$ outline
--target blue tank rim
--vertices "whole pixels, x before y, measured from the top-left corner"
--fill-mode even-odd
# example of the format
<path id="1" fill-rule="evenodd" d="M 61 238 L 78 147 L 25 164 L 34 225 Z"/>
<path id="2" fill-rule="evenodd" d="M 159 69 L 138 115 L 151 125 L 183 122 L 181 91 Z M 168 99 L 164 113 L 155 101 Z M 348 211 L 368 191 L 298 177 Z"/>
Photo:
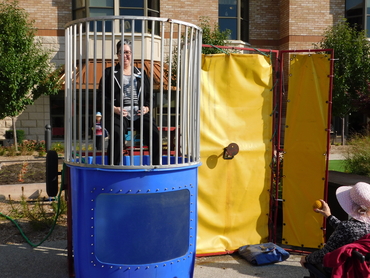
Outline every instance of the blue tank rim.
<path id="1" fill-rule="evenodd" d="M 176 171 L 187 170 L 200 167 L 202 163 L 201 162 L 194 164 L 180 167 L 160 168 L 148 168 L 134 169 L 130 168 L 130 169 L 125 168 L 127 169 L 118 168 L 120 169 L 94 167 L 78 166 L 74 164 L 72 164 L 66 163 L 67 166 L 71 168 L 83 170 L 95 171 L 112 172 L 159 172 L 172 171 Z"/>

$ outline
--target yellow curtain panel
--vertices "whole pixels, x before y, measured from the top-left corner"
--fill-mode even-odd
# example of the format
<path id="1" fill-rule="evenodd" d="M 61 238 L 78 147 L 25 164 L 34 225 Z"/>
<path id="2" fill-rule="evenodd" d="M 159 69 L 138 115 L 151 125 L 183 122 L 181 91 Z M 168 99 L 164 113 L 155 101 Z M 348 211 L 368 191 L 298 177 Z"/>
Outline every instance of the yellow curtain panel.
<path id="1" fill-rule="evenodd" d="M 290 66 L 288 87 L 284 143 L 283 174 L 282 188 L 283 198 L 283 244 L 313 248 L 321 248 L 324 241 L 322 228 L 323 222 L 322 216 L 314 212 L 312 206 L 316 199 L 322 199 L 324 195 L 326 163 L 328 116 L 330 61 L 330 56 L 322 54 L 300 55 L 290 55 Z"/>
<path id="2" fill-rule="evenodd" d="M 199 169 L 198 225 L 197 254 L 214 254 L 235 250 L 243 245 L 260 243 L 266 241 L 268 236 L 269 193 L 271 175 L 270 166 L 272 155 L 272 144 L 270 140 L 272 136 L 272 104 L 273 100 L 272 83 L 272 68 L 270 57 L 258 54 L 217 54 L 203 56 L 202 63 L 201 83 L 200 152 L 202 164 Z M 239 153 L 231 159 L 223 159 L 223 151 L 231 142 L 239 146 Z"/>

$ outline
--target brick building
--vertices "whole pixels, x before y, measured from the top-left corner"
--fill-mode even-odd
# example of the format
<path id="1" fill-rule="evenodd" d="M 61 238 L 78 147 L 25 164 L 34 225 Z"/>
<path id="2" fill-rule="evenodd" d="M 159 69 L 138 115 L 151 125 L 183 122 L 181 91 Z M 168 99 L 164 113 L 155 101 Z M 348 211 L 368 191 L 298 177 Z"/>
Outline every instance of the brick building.
<path id="1" fill-rule="evenodd" d="M 231 39 L 233 45 L 246 46 L 245 41 L 256 48 L 283 50 L 290 49 L 306 49 L 313 48 L 313 43 L 319 42 L 324 30 L 337 22 L 346 15 L 346 9 L 354 9 L 359 1 L 339 0 L 288 0 L 268 1 L 246 0 L 146 0 L 137 1 L 125 0 L 89 0 L 19 0 L 19 6 L 25 9 L 35 21 L 35 26 L 38 30 L 36 35 L 41 38 L 45 47 L 52 50 L 52 62 L 58 65 L 64 64 L 64 25 L 74 19 L 104 15 L 133 15 L 156 16 L 181 20 L 198 25 L 201 15 L 209 18 L 211 23 L 218 23 L 221 30 L 226 28 L 232 30 Z M 24 130 L 27 139 L 44 140 L 44 128 L 46 124 L 51 124 L 56 131 L 64 126 L 63 90 L 56 96 L 44 96 L 38 99 L 35 105 L 30 106 L 17 118 L 17 128 Z M 0 140 L 4 138 L 5 131 L 11 129 L 12 120 L 7 118 L 0 121 Z M 53 136 L 55 140 L 63 138 L 62 133 L 55 132 Z M 365 10 L 366 1 L 362 1 Z M 364 22 L 367 16 L 362 16 Z M 88 2 L 90 6 L 86 6 Z"/>

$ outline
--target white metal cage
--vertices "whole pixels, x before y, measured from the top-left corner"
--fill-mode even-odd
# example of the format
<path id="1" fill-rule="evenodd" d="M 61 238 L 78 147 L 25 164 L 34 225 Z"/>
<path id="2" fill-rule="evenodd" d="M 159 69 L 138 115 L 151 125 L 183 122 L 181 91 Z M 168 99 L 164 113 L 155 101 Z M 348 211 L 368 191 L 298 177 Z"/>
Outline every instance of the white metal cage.
<path id="1" fill-rule="evenodd" d="M 180 167 L 199 163 L 199 117 L 200 71 L 202 31 L 199 27 L 182 21 L 151 17 L 110 16 L 81 19 L 71 22 L 66 26 L 65 91 L 65 163 L 86 167 L 118 168 L 124 169 Z M 131 49 L 130 74 L 126 73 L 125 55 L 117 55 L 117 44 L 120 40 L 122 51 L 125 43 L 130 44 Z M 124 102 L 128 102 L 122 75 L 128 76 L 130 87 L 129 91 L 131 108 L 136 113 L 135 117 L 128 118 Z M 101 130 L 108 130 L 108 136 L 98 137 L 95 116 L 99 111 L 102 115 Z M 117 106 L 121 108 L 121 116 L 115 116 Z M 101 150 L 96 149 L 97 140 L 101 140 Z M 143 115 L 144 110 L 149 110 L 149 114 Z M 135 86 L 139 81 L 142 87 Z M 119 162 L 116 158 L 118 152 Z"/>

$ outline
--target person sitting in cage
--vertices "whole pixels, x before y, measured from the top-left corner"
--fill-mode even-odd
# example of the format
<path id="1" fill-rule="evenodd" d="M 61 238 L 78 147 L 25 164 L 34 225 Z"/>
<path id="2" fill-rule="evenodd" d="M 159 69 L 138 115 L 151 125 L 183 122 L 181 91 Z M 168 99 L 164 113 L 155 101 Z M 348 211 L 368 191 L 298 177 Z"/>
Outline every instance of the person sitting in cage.
<path id="1" fill-rule="evenodd" d="M 331 214 L 330 206 L 324 200 L 320 200 L 322 204 L 322 208 L 315 208 L 315 211 L 323 215 L 327 220 L 335 229 L 322 249 L 313 252 L 307 256 L 303 256 L 300 261 L 301 265 L 309 270 L 310 274 L 310 277 L 326 277 L 331 274 L 331 269 L 323 267 L 323 261 L 326 254 L 355 241 L 370 233 L 370 184 L 363 182 L 359 182 L 352 186 L 342 186 L 337 189 L 336 196 L 339 203 L 342 208 L 350 217 L 350 219 L 345 221 L 341 221 Z"/>
<path id="2" fill-rule="evenodd" d="M 152 148 L 152 165 L 159 165 L 159 132 L 157 127 L 153 118 L 151 119 L 149 108 L 150 104 L 150 82 L 148 77 L 144 71 L 136 67 L 132 67 L 132 59 L 131 42 L 125 39 L 123 43 L 119 41 L 116 46 L 117 50 L 118 62 L 114 67 L 105 68 L 105 80 L 103 85 L 102 83 L 103 77 L 100 81 L 99 88 L 100 96 L 105 98 L 105 126 L 110 134 L 108 148 L 108 158 L 109 164 L 119 165 L 122 157 L 122 151 L 120 148 L 120 134 L 123 134 L 123 139 L 128 129 L 140 131 L 141 115 L 143 119 L 143 134 L 140 134 L 140 139 L 143 140 L 143 144 Z M 120 129 L 120 120 L 123 116 L 123 130 Z M 113 70 L 114 77 L 113 88 L 111 75 Z M 133 117 L 133 128 L 129 125 Z M 123 84 L 123 93 L 121 96 L 121 84 Z M 123 68 L 121 69 L 122 54 L 123 56 Z M 152 134 L 150 134 L 150 125 L 152 125 Z M 113 157 L 111 157 L 111 150 L 113 147 Z M 143 106 L 140 108 L 141 101 L 143 101 Z M 113 121 L 113 131 L 111 128 Z M 104 90 L 104 97 L 102 95 Z"/>

